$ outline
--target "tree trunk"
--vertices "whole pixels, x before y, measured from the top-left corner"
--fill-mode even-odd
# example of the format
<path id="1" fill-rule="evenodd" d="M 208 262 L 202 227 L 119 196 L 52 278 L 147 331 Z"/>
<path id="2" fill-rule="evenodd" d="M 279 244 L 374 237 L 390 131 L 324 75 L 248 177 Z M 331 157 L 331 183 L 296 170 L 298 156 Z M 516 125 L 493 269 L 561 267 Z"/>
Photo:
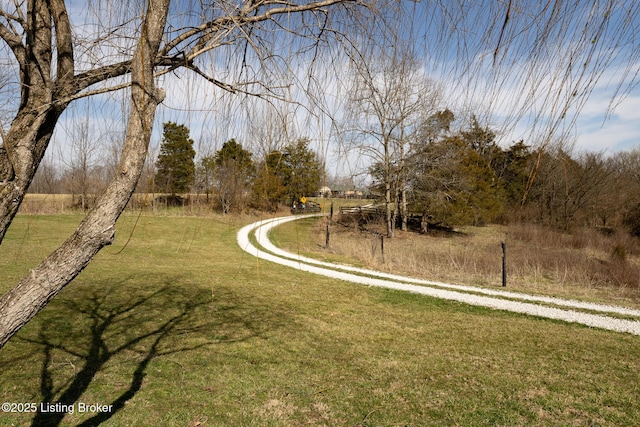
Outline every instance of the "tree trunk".
<path id="1" fill-rule="evenodd" d="M 131 109 L 128 125 L 125 146 L 116 176 L 99 199 L 95 208 L 90 211 L 71 237 L 36 267 L 12 289 L 0 298 L 0 348 L 4 345 L 18 330 L 32 318 L 75 277 L 81 272 L 101 248 L 112 243 L 115 233 L 115 223 L 130 199 L 143 168 L 157 105 L 162 101 L 163 95 L 155 87 L 153 79 L 154 61 L 156 57 L 164 29 L 168 10 L 169 0 L 150 0 L 138 45 L 133 57 L 131 75 L 132 84 L 131 95 Z"/>
<path id="2" fill-rule="evenodd" d="M 407 205 L 406 190 L 403 185 L 403 189 L 401 191 L 401 217 L 402 223 L 401 227 L 402 231 L 407 231 L 408 227 L 408 216 Z"/>
<path id="3" fill-rule="evenodd" d="M 405 168 L 404 150 L 404 146 L 401 144 L 401 155 L 400 166 L 398 174 L 399 174 L 400 196 L 400 204 L 399 208 L 401 217 L 401 230 L 407 232 L 407 218 L 408 214 L 407 209 L 407 174 Z"/>
<path id="4" fill-rule="evenodd" d="M 384 142 L 385 148 L 384 146 L 385 155 L 384 166 L 385 170 L 384 174 L 385 184 L 385 197 L 386 219 L 386 229 L 388 238 L 393 238 L 395 225 L 394 220 L 394 215 L 392 215 L 392 211 L 395 211 L 392 200 L 391 195 L 391 170 L 389 148 L 389 141 Z"/>
<path id="5" fill-rule="evenodd" d="M 56 22 L 56 40 L 59 40 L 58 49 L 58 71 L 62 83 L 66 80 L 69 62 L 61 58 L 60 54 L 69 54 L 69 49 L 65 42 L 69 41 L 70 31 L 68 22 L 57 14 L 56 6 L 52 6 L 53 14 L 44 0 L 28 3 L 27 27 L 31 29 L 29 43 L 23 46 L 21 39 L 12 37 L 9 33 L 3 31 L 3 39 L 11 48 L 20 65 L 21 100 L 17 114 L 3 140 L 3 144 L 6 156 L 0 156 L 4 178 L 0 186 L 0 243 L 16 214 L 48 145 L 55 124 L 68 103 L 54 102 L 55 85 L 52 79 L 52 55 L 51 42 L 53 35 L 51 23 L 52 19 Z"/>
<path id="6" fill-rule="evenodd" d="M 405 160 L 405 129 L 404 124 L 401 127 L 401 135 L 399 140 L 400 162 L 398 174 L 398 177 L 400 189 L 400 204 L 399 208 L 401 217 L 401 230 L 405 232 L 407 231 L 407 218 L 408 214 L 407 209 L 407 194 L 406 190 L 407 186 L 407 174 Z"/>
<path id="7" fill-rule="evenodd" d="M 47 101 L 51 99 L 51 91 L 44 87 L 33 91 L 33 96 L 40 99 L 29 103 L 29 105 L 24 107 L 12 123 L 11 127 L 4 140 L 4 147 L 7 153 L 0 161 L 4 163 L 2 167 L 6 169 L 8 178 L 0 183 L 0 243 L 4 239 L 4 235 L 17 213 L 50 140 L 53 130 L 53 125 L 57 120 L 62 110 L 58 108 L 51 108 L 51 103 Z M 35 111 L 45 111 L 42 115 L 37 115 Z"/>

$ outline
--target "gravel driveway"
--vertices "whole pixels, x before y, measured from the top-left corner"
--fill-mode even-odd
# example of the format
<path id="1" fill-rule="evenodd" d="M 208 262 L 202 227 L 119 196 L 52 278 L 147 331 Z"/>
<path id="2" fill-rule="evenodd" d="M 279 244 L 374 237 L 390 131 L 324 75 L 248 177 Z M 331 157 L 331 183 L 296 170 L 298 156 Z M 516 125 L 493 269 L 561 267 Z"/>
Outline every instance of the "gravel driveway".
<path id="1" fill-rule="evenodd" d="M 485 307 L 581 324 L 597 328 L 640 335 L 640 311 L 616 306 L 599 304 L 549 297 L 430 281 L 396 275 L 365 269 L 328 263 L 290 253 L 278 248 L 269 241 L 268 234 L 270 229 L 286 222 L 319 215 L 320 214 L 291 216 L 271 219 L 257 222 L 244 227 L 238 232 L 237 241 L 241 248 L 253 256 L 279 264 L 304 271 L 354 283 L 400 290 Z M 258 247 L 251 243 L 249 235 L 255 236 Z M 612 317 L 612 315 L 624 316 L 626 318 Z"/>

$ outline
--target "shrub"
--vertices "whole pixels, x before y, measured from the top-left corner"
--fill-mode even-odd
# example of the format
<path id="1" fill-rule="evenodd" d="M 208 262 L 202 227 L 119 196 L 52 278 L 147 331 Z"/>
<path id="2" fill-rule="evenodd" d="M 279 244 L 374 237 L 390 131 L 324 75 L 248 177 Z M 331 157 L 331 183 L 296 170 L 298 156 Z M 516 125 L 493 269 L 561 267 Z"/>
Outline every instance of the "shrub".
<path id="1" fill-rule="evenodd" d="M 640 203 L 633 208 L 629 211 L 625 217 L 624 224 L 627 228 L 630 233 L 631 234 L 636 237 L 640 237 Z"/>
<path id="2" fill-rule="evenodd" d="M 622 244 L 615 244 L 611 252 L 611 256 L 612 260 L 619 263 L 623 263 L 626 262 L 627 258 L 627 251 L 626 247 Z"/>

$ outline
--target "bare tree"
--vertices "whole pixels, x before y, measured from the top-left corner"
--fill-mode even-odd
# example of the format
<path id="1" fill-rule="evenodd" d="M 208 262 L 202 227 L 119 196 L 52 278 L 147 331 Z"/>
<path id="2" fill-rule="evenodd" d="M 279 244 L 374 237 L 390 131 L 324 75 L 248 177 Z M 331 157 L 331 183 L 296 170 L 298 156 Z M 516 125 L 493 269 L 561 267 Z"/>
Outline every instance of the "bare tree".
<path id="1" fill-rule="evenodd" d="M 44 158 L 40 165 L 29 188 L 29 193 L 42 194 L 55 194 L 61 192 L 59 178 L 56 173 L 56 169 L 53 163 L 49 158 Z"/>
<path id="2" fill-rule="evenodd" d="M 420 60 L 427 74 L 447 88 L 447 107 L 462 117 L 473 111 L 483 123 L 491 123 L 499 135 L 509 135 L 515 128 L 527 142 L 538 149 L 531 176 L 523 195 L 524 203 L 539 171 L 546 147 L 558 140 L 569 140 L 575 130 L 576 119 L 594 91 L 601 92 L 606 85 L 610 103 L 602 109 L 603 120 L 637 84 L 640 55 L 640 6 L 637 2 L 612 0 L 588 3 L 574 3 L 551 0 L 540 2 L 515 0 L 506 2 L 479 1 L 475 2 L 406 2 L 387 6 L 383 12 L 386 25 L 394 29 L 388 36 L 377 36 L 376 41 L 387 47 L 376 51 L 376 55 L 383 56 L 398 46 L 397 41 L 411 40 L 420 56 Z M 406 20 L 406 13 L 416 16 L 416 20 Z M 385 26 L 377 20 L 370 25 Z"/>
<path id="3" fill-rule="evenodd" d="M 615 180 L 615 184 L 625 190 L 617 193 L 618 195 L 617 205 L 622 218 L 620 222 L 629 230 L 632 235 L 640 238 L 640 148 L 636 148 L 628 152 L 622 153 L 614 159 Z"/>
<path id="4" fill-rule="evenodd" d="M 406 160 L 410 146 L 416 142 L 421 130 L 421 123 L 436 111 L 440 97 L 437 85 L 427 77 L 419 67 L 415 57 L 408 51 L 393 49 L 390 57 L 385 57 L 376 50 L 371 50 L 366 58 L 363 53 L 351 55 L 354 79 L 349 98 L 348 113 L 344 131 L 347 149 L 356 151 L 371 158 L 374 163 L 378 165 L 384 189 L 387 237 L 393 237 L 396 219 L 397 205 L 400 209 L 402 229 L 407 230 L 407 175 Z"/>
<path id="5" fill-rule="evenodd" d="M 0 346 L 4 344 L 53 297 L 82 270 L 99 250 L 113 241 L 116 221 L 126 204 L 135 186 L 143 163 L 153 121 L 155 109 L 164 95 L 154 87 L 153 71 L 168 11 L 168 4 L 164 1 L 151 1 L 143 22 L 140 40 L 131 59 L 115 67 L 99 68 L 92 72 L 75 75 L 72 33 L 65 6 L 61 1 L 45 2 L 29 2 L 27 12 L 18 9 L 12 14 L 2 13 L 5 18 L 10 17 L 9 25 L 0 26 L 0 33 L 20 64 L 22 91 L 20 108 L 4 140 L 13 177 L 3 188 L 6 196 L 0 203 L 0 237 L 4 236 L 6 229 L 13 218 L 48 144 L 55 125 L 62 112 L 79 92 L 78 85 L 83 89 L 112 75 L 130 72 L 132 105 L 127 132 L 127 142 L 124 148 L 119 174 L 101 197 L 96 206 L 83 220 L 73 235 L 0 299 Z M 27 39 L 33 44 L 24 45 L 14 26 L 19 25 L 28 35 Z M 52 44 L 55 44 L 57 57 L 53 58 Z M 55 74 L 52 69 L 54 63 L 57 67 Z"/>
<path id="6" fill-rule="evenodd" d="M 620 178 L 622 170 L 616 171 L 616 164 L 606 158 L 600 153 L 586 153 L 572 154 L 571 150 L 567 150 L 555 146 L 553 151 L 549 150 L 545 153 L 537 182 L 533 188 L 531 194 L 537 214 L 537 220 L 568 231 L 574 223 L 578 222 L 584 225 L 588 224 L 607 226 L 616 209 L 614 179 L 617 174 Z M 600 219 L 593 224 L 594 217 Z"/>
<path id="7" fill-rule="evenodd" d="M 69 154 L 60 156 L 68 170 L 68 187 L 72 195 L 72 204 L 79 207 L 84 211 L 88 210 L 92 201 L 89 199 L 94 197 L 99 186 L 98 182 L 100 179 L 97 172 L 99 160 L 100 140 L 91 129 L 91 127 L 88 116 L 72 122 L 69 132 Z M 77 195 L 79 198 L 78 202 L 75 200 Z"/>
<path id="8" fill-rule="evenodd" d="M 251 118 L 248 124 L 250 131 L 249 136 L 251 139 L 249 147 L 256 155 L 260 159 L 264 159 L 269 153 L 282 150 L 286 144 L 288 139 L 288 129 L 291 118 L 289 114 L 285 111 L 281 111 L 278 104 L 264 104 L 253 107 Z"/>
<path id="9" fill-rule="evenodd" d="M 156 87 L 157 76 L 181 69 L 188 69 L 217 87 L 230 92 L 276 97 L 277 81 L 266 74 L 268 70 L 285 71 L 286 59 L 268 54 L 277 44 L 276 29 L 291 28 L 307 42 L 300 42 L 297 47 L 304 51 L 319 45 L 322 39 L 332 34 L 331 10 L 341 13 L 362 7 L 359 2 L 328 0 L 294 3 L 271 0 L 238 2 L 216 1 L 208 5 L 197 1 L 172 4 L 171 0 L 147 0 L 142 11 L 125 2 L 111 5 L 94 34 L 76 35 L 63 0 L 32 0 L 25 2 L 4 3 L 0 11 L 0 37 L 4 42 L 3 51 L 9 51 L 19 72 L 20 101 L 8 131 L 4 134 L 0 189 L 0 242 L 14 218 L 37 169 L 46 151 L 59 118 L 74 100 L 126 88 L 131 92 L 126 135 L 117 174 L 72 236 L 0 299 L 0 347 L 4 344 L 86 266 L 99 250 L 113 241 L 116 221 L 130 199 L 144 165 L 157 106 L 163 101 L 166 92 Z M 198 59 L 201 55 L 217 51 L 238 58 L 238 79 L 223 81 L 225 73 L 215 73 Z M 170 5 L 173 11 L 185 7 L 200 12 L 197 21 L 194 14 L 170 17 L 171 26 L 166 26 Z M 315 19 L 303 20 L 295 16 L 307 12 Z M 104 55 L 110 46 L 117 46 L 113 55 Z M 271 68 L 259 66 L 271 58 Z M 93 6 L 100 8 L 103 2 L 94 2 Z"/>

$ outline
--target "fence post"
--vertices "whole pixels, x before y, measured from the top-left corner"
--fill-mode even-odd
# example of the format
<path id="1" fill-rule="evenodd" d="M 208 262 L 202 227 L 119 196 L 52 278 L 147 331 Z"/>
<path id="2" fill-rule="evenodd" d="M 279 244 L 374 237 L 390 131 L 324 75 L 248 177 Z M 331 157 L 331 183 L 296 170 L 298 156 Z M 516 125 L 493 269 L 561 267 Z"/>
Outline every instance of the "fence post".
<path id="1" fill-rule="evenodd" d="M 327 222 L 326 227 L 326 236 L 325 245 L 325 249 L 327 249 L 329 248 L 330 236 L 329 224 Z"/>
<path id="2" fill-rule="evenodd" d="M 382 263 L 385 263 L 384 250 L 384 235 L 381 234 L 380 237 L 381 245 L 381 249 Z"/>
<path id="3" fill-rule="evenodd" d="M 501 245 L 502 249 L 502 286 L 506 288 L 506 243 L 502 241 Z"/>

